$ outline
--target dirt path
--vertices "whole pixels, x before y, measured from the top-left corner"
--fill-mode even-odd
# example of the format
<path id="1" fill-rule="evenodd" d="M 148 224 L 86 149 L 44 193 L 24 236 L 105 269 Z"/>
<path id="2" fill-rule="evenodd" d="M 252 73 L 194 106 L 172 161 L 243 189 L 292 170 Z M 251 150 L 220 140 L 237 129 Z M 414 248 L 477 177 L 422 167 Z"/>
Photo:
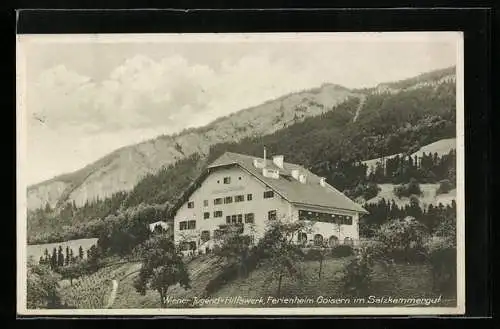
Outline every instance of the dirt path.
<path id="1" fill-rule="evenodd" d="M 353 122 L 357 122 L 356 121 L 364 105 L 366 99 L 366 95 L 360 95 L 360 102 L 356 111 L 355 115 L 353 119 Z"/>
<path id="2" fill-rule="evenodd" d="M 116 295 L 118 287 L 118 281 L 114 279 L 112 281 L 112 290 L 110 294 L 110 297 L 106 306 L 106 308 L 110 308 L 113 304 L 116 297 Z"/>

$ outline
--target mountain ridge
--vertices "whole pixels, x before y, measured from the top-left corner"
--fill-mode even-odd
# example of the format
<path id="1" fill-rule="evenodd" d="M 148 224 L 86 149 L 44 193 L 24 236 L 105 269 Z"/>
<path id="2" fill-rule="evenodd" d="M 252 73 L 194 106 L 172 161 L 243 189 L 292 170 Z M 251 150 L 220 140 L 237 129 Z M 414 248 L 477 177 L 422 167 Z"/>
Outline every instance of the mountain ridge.
<path id="1" fill-rule="evenodd" d="M 77 205 L 82 205 L 85 201 L 109 196 L 116 192 L 130 190 L 141 178 L 188 156 L 195 153 L 206 154 L 209 150 L 210 146 L 216 143 L 237 140 L 246 137 L 271 133 L 282 128 L 287 125 L 301 120 L 309 116 L 317 115 L 330 110 L 336 105 L 351 97 L 359 96 L 344 87 L 332 84 L 323 84 L 322 86 L 281 96 L 273 100 L 267 101 L 259 105 L 240 110 L 227 116 L 216 119 L 204 127 L 190 128 L 173 135 L 161 135 L 155 138 L 135 144 L 122 147 L 74 172 L 62 174 L 47 180 L 29 186 L 27 190 L 28 198 L 28 209 L 34 209 L 44 206 L 48 203 L 51 207 L 58 206 L 67 201 L 75 201 Z M 267 120 L 262 124 L 263 113 Z"/>
<path id="2" fill-rule="evenodd" d="M 207 155 L 211 146 L 220 143 L 236 141 L 246 138 L 269 134 L 310 117 L 320 115 L 332 110 L 338 105 L 353 97 L 362 100 L 369 94 L 380 93 L 379 86 L 405 86 L 400 89 L 391 89 L 396 93 L 412 87 L 412 81 L 416 88 L 438 83 L 442 79 L 454 74 L 455 67 L 448 68 L 427 72 L 414 77 L 390 83 L 380 84 L 374 88 L 364 89 L 350 89 L 337 84 L 325 83 L 318 87 L 286 94 L 254 106 L 248 107 L 216 119 L 204 126 L 188 128 L 171 135 L 163 135 L 138 143 L 119 148 L 76 171 L 59 175 L 50 179 L 29 186 L 27 190 L 28 200 L 28 209 L 36 209 L 48 204 L 52 207 L 57 207 L 68 201 L 73 201 L 79 206 L 90 200 L 108 197 L 117 192 L 129 191 L 145 176 L 196 153 Z M 354 122 L 362 111 L 361 104 L 354 117 Z"/>

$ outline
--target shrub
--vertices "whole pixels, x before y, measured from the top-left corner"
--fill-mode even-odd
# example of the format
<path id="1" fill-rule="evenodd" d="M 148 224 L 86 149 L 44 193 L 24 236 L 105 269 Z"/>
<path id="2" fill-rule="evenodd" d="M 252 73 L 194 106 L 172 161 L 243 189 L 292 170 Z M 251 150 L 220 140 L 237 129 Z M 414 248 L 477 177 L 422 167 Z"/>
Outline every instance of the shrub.
<path id="1" fill-rule="evenodd" d="M 436 194 L 445 194 L 447 193 L 454 188 L 454 187 L 450 180 L 446 179 L 445 180 L 441 180 L 438 189 L 436 190 Z"/>
<path id="2" fill-rule="evenodd" d="M 364 296 L 368 295 L 371 289 L 372 283 L 372 270 L 371 265 L 368 254 L 362 251 L 348 263 L 344 270 L 344 276 L 342 280 L 342 288 L 345 295 L 357 297 Z"/>
<path id="3" fill-rule="evenodd" d="M 350 256 L 354 254 L 353 248 L 351 246 L 347 245 L 339 245 L 334 247 L 333 247 L 331 251 L 331 255 L 335 257 L 341 258 L 342 257 L 346 257 Z"/>
<path id="4" fill-rule="evenodd" d="M 397 261 L 412 262 L 423 260 L 425 257 L 425 253 L 424 244 L 428 236 L 425 226 L 412 217 L 407 217 L 404 219 L 399 219 L 393 220 L 381 226 L 376 235 L 376 239 L 378 240 L 377 248 L 383 249 L 376 252 L 379 255 L 384 255 Z"/>
<path id="5" fill-rule="evenodd" d="M 436 293 L 447 295 L 452 295 L 456 293 L 456 282 L 457 278 L 456 273 L 456 259 L 457 253 L 454 241 L 451 239 L 436 237 L 431 242 L 426 245 L 426 249 L 432 269 L 433 277 L 433 288 Z"/>
<path id="6" fill-rule="evenodd" d="M 409 197 L 412 195 L 417 195 L 417 196 L 422 194 L 419 183 L 414 179 L 412 178 L 408 184 L 402 184 L 394 187 L 394 194 L 399 198 L 405 197 Z"/>
<path id="7" fill-rule="evenodd" d="M 320 250 L 318 249 L 313 248 L 309 249 L 305 252 L 304 257 L 305 260 L 318 260 L 322 258 L 322 254 Z"/>
<path id="8" fill-rule="evenodd" d="M 362 197 L 366 200 L 372 199 L 373 198 L 377 196 L 381 189 L 380 188 L 376 183 L 371 182 L 367 183 L 360 183 L 353 189 L 345 191 L 347 195 L 351 198 L 355 199 L 361 196 Z"/>

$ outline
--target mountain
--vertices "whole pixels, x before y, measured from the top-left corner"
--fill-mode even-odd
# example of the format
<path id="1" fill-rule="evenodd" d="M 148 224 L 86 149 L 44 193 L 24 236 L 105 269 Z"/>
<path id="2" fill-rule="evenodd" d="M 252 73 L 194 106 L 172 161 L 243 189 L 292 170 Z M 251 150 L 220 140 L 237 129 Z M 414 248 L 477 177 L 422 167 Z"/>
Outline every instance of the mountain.
<path id="1" fill-rule="evenodd" d="M 336 105 L 343 102 L 350 97 L 358 97 L 362 95 L 341 86 L 331 84 L 324 84 L 319 88 L 293 93 L 248 109 L 241 110 L 229 116 L 220 118 L 202 128 L 189 129 L 173 136 L 164 136 L 134 145 L 119 149 L 91 164 L 75 172 L 58 176 L 49 180 L 28 187 L 27 196 L 28 209 L 34 209 L 42 207 L 48 203 L 51 207 L 57 206 L 69 201 L 75 201 L 77 206 L 83 205 L 86 201 L 110 196 L 115 192 L 131 190 L 145 175 L 156 172 L 160 169 L 196 153 L 206 154 L 212 145 L 223 142 L 240 140 L 246 137 L 270 134 L 291 124 L 302 121 L 304 118 L 318 115 L 331 110 Z"/>
<path id="2" fill-rule="evenodd" d="M 435 146 L 422 147 L 439 141 L 456 138 L 456 87 L 452 78 L 438 82 L 423 83 L 420 79 L 418 88 L 407 87 L 395 93 L 373 93 L 368 90 L 351 90 L 328 84 L 315 89 L 285 96 L 217 120 L 205 127 L 188 130 L 173 136 L 163 136 L 150 141 L 121 149 L 75 173 L 61 176 L 31 188 L 31 193 L 41 191 L 38 200 L 54 196 L 53 204 L 60 203 L 59 209 L 38 209 L 28 212 L 28 240 L 32 243 L 51 242 L 98 236 L 100 227 L 108 225 L 108 218 L 114 222 L 127 217 L 135 208 L 160 207 L 140 216 L 156 221 L 169 216 L 170 207 L 208 164 L 227 151 L 261 157 L 264 145 L 270 154 L 282 154 L 288 162 L 299 163 L 319 176 L 325 177 L 330 184 L 343 191 L 355 190 L 367 174 L 362 161 L 397 154 L 412 154 L 420 150 L 436 150 Z M 429 168 L 419 174 L 428 184 L 434 184 L 443 179 L 453 180 L 453 161 L 446 161 L 441 166 L 437 160 L 431 163 Z M 411 176 L 410 171 L 393 168 L 399 176 L 399 183 L 406 183 Z M 99 200 L 85 200 L 91 187 L 95 189 L 93 197 L 100 196 Z M 387 177 L 375 178 L 376 183 L 385 183 Z M 101 196 L 113 191 L 121 191 L 107 198 Z M 51 188 L 51 183 L 54 188 L 53 194 L 42 194 Z M 73 202 L 79 195 L 82 208 Z M 126 175 L 130 176 L 136 183 L 129 182 Z M 123 179 L 122 184 L 118 186 L 119 177 Z M 432 174 L 426 171 L 437 169 Z"/>

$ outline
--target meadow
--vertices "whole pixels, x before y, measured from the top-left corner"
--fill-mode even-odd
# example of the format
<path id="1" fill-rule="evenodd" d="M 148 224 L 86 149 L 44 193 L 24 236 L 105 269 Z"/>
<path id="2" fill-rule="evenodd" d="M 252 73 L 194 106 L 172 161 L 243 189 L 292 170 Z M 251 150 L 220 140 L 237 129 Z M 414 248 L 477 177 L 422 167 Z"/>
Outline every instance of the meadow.
<path id="1" fill-rule="evenodd" d="M 102 269 L 90 276 L 85 276 L 74 282 L 73 286 L 66 285 L 61 291 L 65 301 L 72 302 L 76 308 L 103 308 L 111 290 L 111 283 L 113 279 L 119 281 L 115 299 L 111 308 L 119 309 L 134 308 L 160 308 L 159 294 L 155 291 L 147 291 L 145 295 L 139 294 L 132 285 L 141 266 L 140 262 L 131 262 Z M 387 264 L 379 263 L 374 266 L 372 275 L 373 287 L 369 294 L 379 297 L 390 296 L 394 298 L 438 298 L 432 291 L 432 274 L 430 266 L 423 264 Z M 284 276 L 281 289 L 281 297 L 313 298 L 315 302 L 320 295 L 326 298 L 343 298 L 342 287 L 343 270 L 351 257 L 342 258 L 328 258 L 324 260 L 320 279 L 318 275 L 319 261 L 305 261 L 299 264 L 303 275 L 303 280 L 296 280 Z M 276 297 L 277 287 L 277 282 L 269 280 L 269 268 L 262 266 L 251 272 L 248 277 L 228 282 L 212 295 L 207 297 L 214 298 L 218 297 L 267 298 L 271 296 Z M 192 279 L 191 289 L 185 290 L 177 286 L 171 287 L 168 294 L 173 298 L 184 298 L 203 297 L 205 287 L 221 270 L 221 260 L 211 255 L 203 255 L 189 262 L 188 267 Z M 374 306 L 361 303 L 353 304 L 324 304 L 316 302 L 312 304 L 294 305 L 298 307 L 331 307 Z M 201 307 L 259 307 L 259 305 L 225 304 L 208 304 Z M 443 296 L 440 304 L 435 306 L 453 306 L 456 302 L 455 298 Z M 278 303 L 264 307 L 276 307 L 291 306 Z M 172 305 L 169 307 L 192 307 L 192 305 Z M 394 306 L 424 306 L 422 305 L 390 305 Z"/>
<path id="2" fill-rule="evenodd" d="M 65 254 L 66 250 L 66 246 L 73 250 L 74 256 L 78 255 L 80 245 L 84 251 L 84 258 L 87 258 L 86 252 L 91 246 L 97 244 L 97 238 L 86 238 L 88 239 L 83 239 L 69 240 L 64 242 L 43 244 L 28 245 L 26 250 L 28 260 L 31 256 L 35 262 L 39 262 L 40 256 L 43 256 L 46 248 L 51 255 L 54 248 L 58 249 L 61 245 Z"/>

